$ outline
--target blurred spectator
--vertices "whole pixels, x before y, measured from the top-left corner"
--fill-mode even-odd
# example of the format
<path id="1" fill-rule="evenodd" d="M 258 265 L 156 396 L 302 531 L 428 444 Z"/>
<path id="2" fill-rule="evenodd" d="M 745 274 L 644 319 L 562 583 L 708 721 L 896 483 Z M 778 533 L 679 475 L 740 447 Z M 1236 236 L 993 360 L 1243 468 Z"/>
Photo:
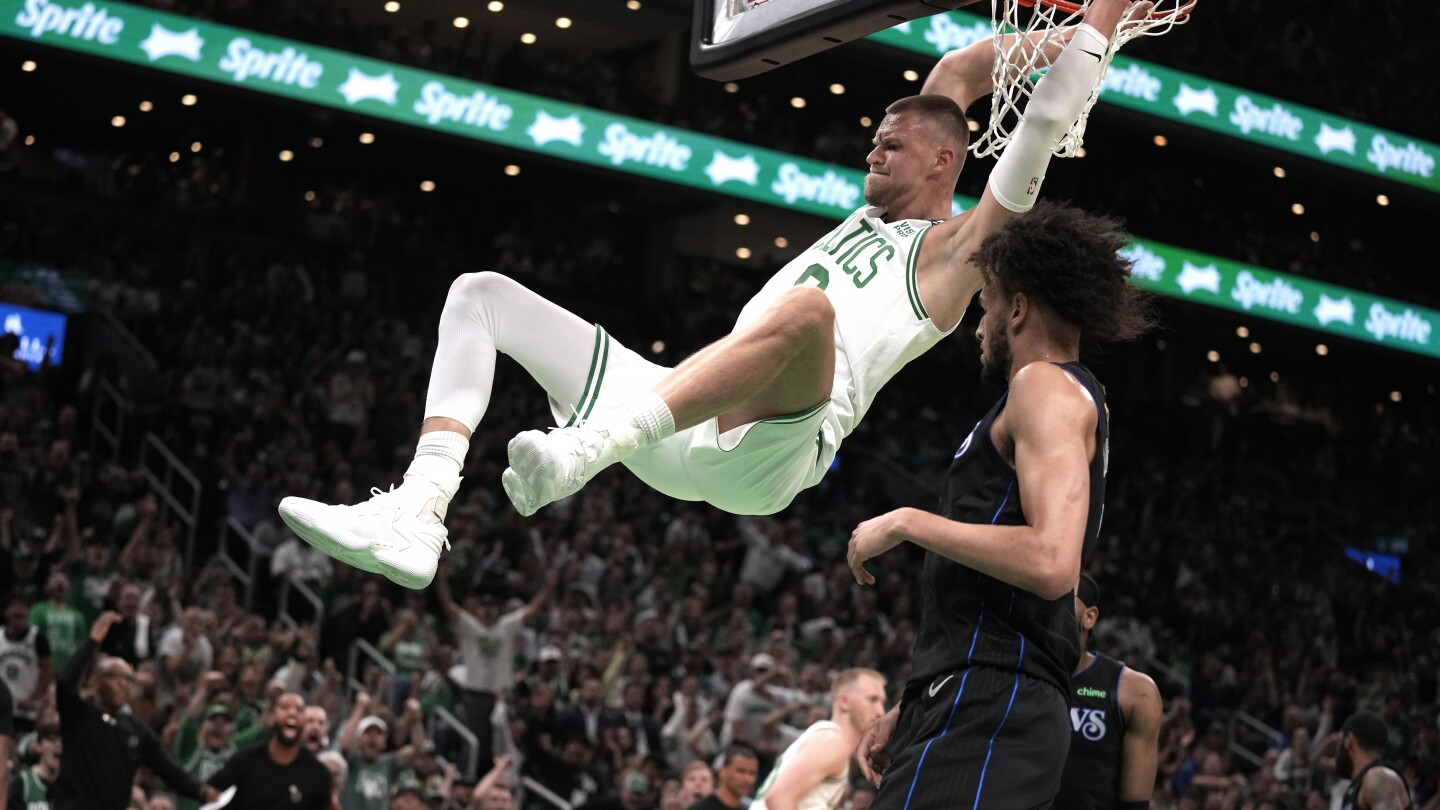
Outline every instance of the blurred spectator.
<path id="1" fill-rule="evenodd" d="M 743 744 L 731 743 L 725 750 L 720 767 L 716 775 L 714 792 L 690 806 L 690 810 L 736 810 L 754 787 L 757 777 L 758 760 L 754 751 Z"/>
<path id="2" fill-rule="evenodd" d="M 153 656 L 150 617 L 142 611 L 143 591 L 137 584 L 126 582 L 120 585 L 116 608 L 122 618 L 107 637 L 101 652 L 121 658 L 135 666 Z"/>
<path id="3" fill-rule="evenodd" d="M 238 749 L 232 738 L 233 720 L 231 708 L 221 702 L 216 702 L 225 683 L 225 675 L 211 671 L 191 686 L 191 696 L 183 711 L 177 713 L 173 729 L 167 729 L 173 737 L 174 756 L 182 768 L 198 782 L 204 783 L 221 770 Z M 200 804 L 192 800 L 180 799 L 179 810 L 196 810 Z"/>
<path id="4" fill-rule="evenodd" d="M 40 704 L 46 700 L 53 676 L 53 666 L 48 641 L 39 626 L 28 626 L 29 604 L 22 596 L 12 596 L 6 601 L 4 630 L 0 637 L 0 680 L 8 689 L 14 701 L 14 720 L 16 730 L 22 734 L 34 729 Z"/>
<path id="5" fill-rule="evenodd" d="M 14 703 L 9 688 L 4 682 L 0 680 L 0 784 L 6 787 L 5 795 L 8 801 L 11 766 L 12 745 L 15 732 L 14 725 Z M 0 810 L 5 810 L 4 804 L 0 804 Z"/>
<path id="6" fill-rule="evenodd" d="M 679 799 L 682 807 L 688 808 L 705 797 L 711 795 L 715 790 L 714 775 L 707 763 L 693 760 L 681 773 L 680 790 Z"/>
<path id="7" fill-rule="evenodd" d="M 1293 732 L 1290 745 L 1281 752 L 1274 766 L 1274 774 L 1276 781 L 1287 787 L 1295 796 L 1304 796 L 1315 786 L 1313 766 L 1311 760 L 1310 734 L 1308 728 L 1300 727 Z"/>
<path id="8" fill-rule="evenodd" d="M 615 710 L 602 704 L 602 686 L 600 678 L 591 673 L 580 675 L 578 693 L 574 702 L 557 713 L 555 722 L 557 735 L 563 740 L 583 736 L 593 746 L 599 743 L 601 729 L 623 722 L 614 716 Z"/>
<path id="9" fill-rule="evenodd" d="M 55 810 L 120 810 L 127 805 L 135 772 L 142 763 L 182 795 L 212 801 L 218 795 L 214 789 L 199 784 L 166 755 L 154 733 L 123 710 L 134 675 L 129 664 L 120 659 L 104 658 L 95 669 L 94 706 L 82 698 L 80 691 L 100 646 L 108 632 L 121 618 L 117 612 L 102 613 L 57 680 L 57 701 L 63 735 L 62 766 L 50 799 Z"/>
<path id="10" fill-rule="evenodd" d="M 81 613 L 69 604 L 70 580 L 64 573 L 56 572 L 47 579 L 45 589 L 46 600 L 35 604 L 30 608 L 29 619 L 30 624 L 41 628 L 49 643 L 55 668 L 63 669 L 80 645 L 84 637 L 86 624 Z"/>
<path id="11" fill-rule="evenodd" d="M 776 711 L 804 700 L 803 694 L 780 685 L 776 682 L 788 676 L 788 670 L 779 667 L 773 655 L 761 652 L 753 656 L 750 661 L 751 677 L 738 683 L 731 692 L 724 709 L 725 724 L 720 743 L 726 745 L 735 740 L 754 741 L 763 766 L 767 769 L 778 753 L 774 735 L 765 733 L 766 718 Z"/>
<path id="12" fill-rule="evenodd" d="M 392 752 L 386 751 L 389 727 L 385 720 L 371 713 L 373 703 L 369 693 L 362 692 L 356 695 L 354 708 L 340 735 L 340 748 L 346 755 L 349 776 L 340 802 L 346 810 L 383 810 L 387 807 L 393 783 L 399 773 L 409 768 L 417 751 L 427 743 L 418 700 L 407 700 L 404 712 L 396 722 L 409 736 L 410 743 Z"/>
<path id="13" fill-rule="evenodd" d="M 463 698 L 460 707 L 460 720 L 478 739 L 479 761 L 486 762 L 493 758 L 493 729 L 491 719 L 500 696 L 513 683 L 517 636 L 524 622 L 539 611 L 545 603 L 556 580 L 556 572 L 552 570 L 546 573 L 544 586 L 525 605 L 502 616 L 499 612 L 498 601 L 493 594 L 483 593 L 467 602 L 465 609 L 452 600 L 447 566 L 440 573 L 436 591 L 440 606 L 456 637 L 464 665 L 464 675 L 460 680 Z"/>
<path id="14" fill-rule="evenodd" d="M 9 807 L 18 810 L 48 810 L 52 787 L 58 777 L 62 750 L 60 726 L 51 724 L 38 727 L 32 748 L 36 764 L 13 775 L 8 786 Z"/>
<path id="15" fill-rule="evenodd" d="M 207 635 L 213 623 L 213 617 L 201 607 L 193 606 L 185 609 L 178 626 L 172 627 L 162 635 L 158 649 L 161 677 L 161 700 L 167 704 L 171 702 L 176 691 L 182 686 L 193 682 L 214 666 L 214 648 Z"/>

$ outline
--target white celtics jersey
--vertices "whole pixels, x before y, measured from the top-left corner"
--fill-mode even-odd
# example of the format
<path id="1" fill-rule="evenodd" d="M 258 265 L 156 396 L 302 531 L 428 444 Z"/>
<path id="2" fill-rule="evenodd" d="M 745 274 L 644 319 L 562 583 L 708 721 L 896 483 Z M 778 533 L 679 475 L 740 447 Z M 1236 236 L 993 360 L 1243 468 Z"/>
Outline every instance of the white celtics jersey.
<path id="1" fill-rule="evenodd" d="M 0 680 L 3 680 L 17 703 L 22 699 L 29 697 L 37 684 L 40 672 L 39 658 L 36 645 L 36 639 L 40 629 L 32 625 L 20 640 L 12 641 L 4 632 L 0 630 Z M 15 715 L 33 720 L 33 714 L 22 712 L 17 709 Z"/>
<path id="2" fill-rule="evenodd" d="M 947 335 L 932 323 L 920 299 L 916 275 L 919 250 L 924 234 L 934 224 L 928 220 L 883 221 L 883 209 L 867 206 L 855 211 L 830 233 L 788 263 L 743 307 L 736 329 L 753 321 L 788 289 L 806 284 L 825 290 L 835 311 L 836 366 L 830 418 L 838 440 L 849 435 L 867 412 L 879 390 L 907 363 L 924 353 Z"/>
<path id="3" fill-rule="evenodd" d="M 798 757 L 803 755 L 807 743 L 812 743 L 817 736 L 827 736 L 840 731 L 840 727 L 832 721 L 827 720 L 818 722 L 806 729 L 785 751 L 778 759 L 750 806 L 750 810 L 767 810 L 765 796 L 779 775 Z M 847 761 L 845 770 L 836 777 L 824 779 L 800 798 L 797 804 L 797 810 L 831 810 L 839 805 L 844 797 L 848 782 L 849 766 Z"/>

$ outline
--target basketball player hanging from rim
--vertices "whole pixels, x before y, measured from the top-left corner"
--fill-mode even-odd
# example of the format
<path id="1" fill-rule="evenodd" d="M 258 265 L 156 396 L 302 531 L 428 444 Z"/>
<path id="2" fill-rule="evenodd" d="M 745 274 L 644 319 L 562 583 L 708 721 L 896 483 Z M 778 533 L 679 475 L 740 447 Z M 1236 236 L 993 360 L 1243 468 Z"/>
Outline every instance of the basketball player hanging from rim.
<path id="1" fill-rule="evenodd" d="M 447 538 L 443 517 L 457 489 L 471 434 L 484 416 L 490 397 L 497 351 L 513 357 L 545 390 L 560 429 L 523 432 L 510 441 L 502 486 L 523 516 L 574 493 L 605 467 L 619 461 L 652 488 L 677 499 L 703 501 L 735 514 L 772 514 L 786 507 L 799 492 L 820 482 L 842 441 L 864 416 L 879 389 L 902 367 L 953 331 L 981 285 L 980 269 L 970 258 L 985 238 L 1033 207 L 1055 144 L 1081 113 L 1101 74 L 1104 55 L 1130 0 L 1096 0 L 1029 101 L 1023 123 L 995 167 L 978 204 L 956 217 L 948 218 L 970 135 L 962 108 L 990 90 L 990 59 L 975 61 L 975 74 L 949 84 L 970 97 L 914 96 L 892 103 L 877 129 L 865 184 L 865 205 L 779 271 L 743 309 L 732 332 L 672 369 L 658 366 L 611 339 L 607 333 L 495 272 L 468 273 L 455 281 L 444 304 L 417 453 L 400 486 L 354 506 L 332 506 L 293 496 L 281 501 L 280 515 L 302 539 L 345 563 L 386 576 L 405 587 L 422 588 L 431 582 Z"/>

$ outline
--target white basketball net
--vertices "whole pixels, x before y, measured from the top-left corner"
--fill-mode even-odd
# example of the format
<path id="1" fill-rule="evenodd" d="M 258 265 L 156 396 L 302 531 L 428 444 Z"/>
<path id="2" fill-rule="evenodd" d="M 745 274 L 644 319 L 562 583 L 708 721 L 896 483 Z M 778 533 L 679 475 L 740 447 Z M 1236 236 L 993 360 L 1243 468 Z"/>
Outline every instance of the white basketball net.
<path id="1" fill-rule="evenodd" d="M 1062 50 L 1074 26 L 1082 22 L 1090 0 L 1075 3 L 1058 0 L 1052 5 L 1042 0 L 991 0 L 993 37 L 995 53 L 992 74 L 994 88 L 989 125 L 970 147 L 976 156 L 998 155 L 1008 144 L 1037 83 Z M 1089 114 L 1100 94 L 1112 59 L 1122 45 L 1137 37 L 1162 35 L 1186 21 L 1197 0 L 1156 0 L 1148 15 L 1134 12 L 1118 26 L 1101 61 L 1101 73 L 1079 116 L 1054 149 L 1055 156 L 1072 157 L 1081 146 Z"/>

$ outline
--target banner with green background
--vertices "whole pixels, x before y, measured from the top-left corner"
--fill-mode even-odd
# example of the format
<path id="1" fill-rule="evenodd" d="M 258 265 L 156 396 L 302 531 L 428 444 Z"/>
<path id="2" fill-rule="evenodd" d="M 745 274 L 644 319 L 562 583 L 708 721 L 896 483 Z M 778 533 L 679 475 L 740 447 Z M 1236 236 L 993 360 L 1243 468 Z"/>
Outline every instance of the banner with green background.
<path id="1" fill-rule="evenodd" d="M 1119 55 L 1107 71 L 1100 100 L 1165 119 L 1203 128 L 1211 132 L 1364 173 L 1402 182 L 1433 192 L 1440 192 L 1440 173 L 1437 169 L 1440 146 L 1393 132 L 1213 80 Z M 992 36 L 990 20 L 972 13 L 957 11 L 908 22 L 872 35 L 870 40 L 935 57 Z M 1185 35 L 1183 29 L 1172 35 Z"/>
<path id="2" fill-rule="evenodd" d="M 0 34 L 451 134 L 749 200 L 838 218 L 862 202 L 864 172 L 553 100 L 220 25 L 113 2 L 42 0 L 0 0 Z M 1143 240 L 1131 247 L 1138 283 L 1159 293 L 1440 358 L 1439 312 Z M 975 200 L 956 198 L 956 212 Z"/>

